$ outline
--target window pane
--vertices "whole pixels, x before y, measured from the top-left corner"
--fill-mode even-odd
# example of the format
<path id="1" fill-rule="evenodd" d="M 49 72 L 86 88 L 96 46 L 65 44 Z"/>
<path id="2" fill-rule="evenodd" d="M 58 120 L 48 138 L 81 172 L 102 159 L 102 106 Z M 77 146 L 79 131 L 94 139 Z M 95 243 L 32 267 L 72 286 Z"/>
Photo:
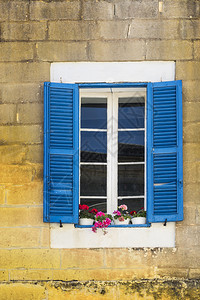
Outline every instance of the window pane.
<path id="1" fill-rule="evenodd" d="M 144 131 L 133 131 L 135 132 L 129 131 L 121 131 L 123 132 L 118 132 L 118 162 L 140 162 L 144 161 Z"/>
<path id="2" fill-rule="evenodd" d="M 99 199 L 95 198 L 89 199 L 85 198 L 81 198 L 80 203 L 83 205 L 84 204 L 89 206 L 89 209 L 93 209 L 94 208 L 98 210 L 98 211 L 107 212 L 107 200 L 105 199 Z"/>
<path id="3" fill-rule="evenodd" d="M 84 162 L 106 162 L 107 160 L 107 133 L 105 132 L 91 132 L 85 131 L 87 132 L 82 131 L 84 132 L 81 132 L 81 161 Z"/>
<path id="4" fill-rule="evenodd" d="M 129 129 L 132 128 L 144 128 L 144 124 L 145 106 L 145 97 L 138 96 L 140 97 L 133 97 L 119 98 L 118 117 L 118 128 L 125 128 Z"/>
<path id="5" fill-rule="evenodd" d="M 105 98 L 81 98 L 81 128 L 87 128 L 102 129 L 106 129 L 107 127 L 107 99 Z"/>
<path id="6" fill-rule="evenodd" d="M 101 166 L 95 165 L 81 165 L 80 191 L 80 195 L 83 196 L 106 196 L 107 191 L 106 187 L 106 183 L 107 169 L 105 165 L 99 165 Z"/>
<path id="7" fill-rule="evenodd" d="M 143 196 L 144 194 L 144 165 L 118 165 L 118 195 L 121 196 L 136 196 L 138 195 Z"/>
<path id="8" fill-rule="evenodd" d="M 129 212 L 134 211 L 138 212 L 138 211 L 144 207 L 144 199 L 142 198 L 133 199 L 129 198 L 130 199 L 119 199 L 118 201 L 118 205 L 119 207 L 122 203 L 123 204 L 127 205 L 128 209 Z"/>

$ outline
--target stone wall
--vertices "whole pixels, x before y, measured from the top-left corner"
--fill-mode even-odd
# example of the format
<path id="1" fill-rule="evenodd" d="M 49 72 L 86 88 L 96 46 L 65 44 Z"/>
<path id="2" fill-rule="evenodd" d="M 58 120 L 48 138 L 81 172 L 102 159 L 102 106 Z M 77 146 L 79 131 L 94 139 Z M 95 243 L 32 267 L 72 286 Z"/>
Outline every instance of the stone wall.
<path id="1" fill-rule="evenodd" d="M 47 1 L 22 0 L 14 1 L 0 0 L 0 163 L 0 299 L 123 299 L 130 297 L 137 299 L 197 299 L 200 295 L 199 277 L 200 273 L 200 159 L 200 19 L 200 2 L 196 0 L 154 0 L 79 0 L 63 0 Z M 184 183 L 184 221 L 176 224 L 176 249 L 80 249 L 76 250 L 58 249 L 50 249 L 49 224 L 43 223 L 42 216 L 43 136 L 43 82 L 50 79 L 50 62 L 69 61 L 144 61 L 147 60 L 176 61 L 176 79 L 183 79 Z"/>

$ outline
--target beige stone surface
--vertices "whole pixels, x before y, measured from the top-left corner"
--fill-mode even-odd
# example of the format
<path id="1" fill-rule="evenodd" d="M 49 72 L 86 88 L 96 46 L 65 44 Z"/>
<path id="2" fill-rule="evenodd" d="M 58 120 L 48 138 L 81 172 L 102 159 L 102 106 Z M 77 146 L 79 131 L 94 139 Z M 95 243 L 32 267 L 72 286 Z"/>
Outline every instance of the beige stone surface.
<path id="1" fill-rule="evenodd" d="M 7 203 L 10 205 L 42 205 L 43 195 L 43 183 L 41 182 L 37 182 L 25 183 L 23 182 L 22 184 L 12 185 L 7 187 Z"/>
<path id="2" fill-rule="evenodd" d="M 12 104 L 0 104 L 0 124 L 12 124 L 16 122 L 16 105 Z"/>
<path id="3" fill-rule="evenodd" d="M 26 21 L 28 22 L 20 22 L 16 23 L 12 22 L 6 22 L 2 23 L 2 39 L 7 41 L 29 41 L 42 40 L 46 39 L 47 33 L 47 22 L 45 21 L 40 21 L 36 22 L 32 21 L 33 22 Z"/>

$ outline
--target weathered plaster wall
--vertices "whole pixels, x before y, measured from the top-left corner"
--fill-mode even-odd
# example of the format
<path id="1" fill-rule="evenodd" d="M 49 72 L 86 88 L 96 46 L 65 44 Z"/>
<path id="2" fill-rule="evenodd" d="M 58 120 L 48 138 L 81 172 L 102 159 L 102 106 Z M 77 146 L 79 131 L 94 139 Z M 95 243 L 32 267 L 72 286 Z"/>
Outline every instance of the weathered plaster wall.
<path id="1" fill-rule="evenodd" d="M 122 299 L 128 296 L 137 299 L 197 299 L 200 294 L 199 286 L 200 264 L 200 159 L 200 23 L 200 2 L 196 0 L 163 0 L 163 10 L 159 13 L 159 0 L 125 0 L 89 1 L 85 0 L 53 1 L 6 1 L 0 0 L 0 26 L 1 32 L 0 55 L 0 203 L 0 294 L 2 299 Z M 144 60 L 169 60 L 176 61 L 176 79 L 183 79 L 184 149 L 184 221 L 176 225 L 176 249 L 86 249 L 82 250 L 50 249 L 49 236 L 49 225 L 42 222 L 42 174 L 43 170 L 42 159 L 43 107 L 42 82 L 50 80 L 50 63 L 61 61 L 141 61 Z M 59 281 L 71 281 L 63 284 Z"/>

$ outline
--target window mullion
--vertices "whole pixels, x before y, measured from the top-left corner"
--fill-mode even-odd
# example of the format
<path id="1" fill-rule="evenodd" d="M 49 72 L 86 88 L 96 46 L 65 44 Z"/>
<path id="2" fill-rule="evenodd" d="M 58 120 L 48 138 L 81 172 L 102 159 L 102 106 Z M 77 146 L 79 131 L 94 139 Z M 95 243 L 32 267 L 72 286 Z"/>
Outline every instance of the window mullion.
<path id="1" fill-rule="evenodd" d="M 110 93 L 107 98 L 107 141 L 107 211 L 108 213 L 112 213 L 112 189 L 112 144 L 113 126 L 113 108 L 112 97 L 111 93 Z"/>
<path id="2" fill-rule="evenodd" d="M 118 96 L 114 93 L 112 93 L 113 111 L 113 116 L 112 121 L 113 127 L 112 146 L 112 202 L 112 210 L 113 210 L 117 209 L 118 203 L 118 158 Z"/>

